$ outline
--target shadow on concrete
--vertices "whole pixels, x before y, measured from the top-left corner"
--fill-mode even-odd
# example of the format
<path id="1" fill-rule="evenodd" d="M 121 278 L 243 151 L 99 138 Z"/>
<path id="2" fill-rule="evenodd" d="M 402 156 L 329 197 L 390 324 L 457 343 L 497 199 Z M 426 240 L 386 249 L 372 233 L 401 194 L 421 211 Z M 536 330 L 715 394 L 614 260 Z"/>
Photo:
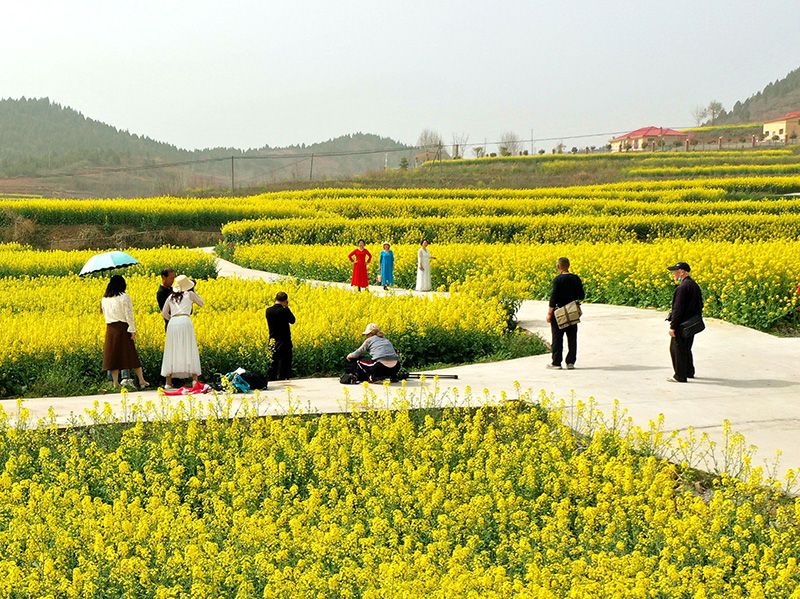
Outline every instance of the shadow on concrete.
<path id="1" fill-rule="evenodd" d="M 610 371 L 630 372 L 654 370 L 659 370 L 664 369 L 667 367 L 657 366 L 629 365 L 599 366 L 582 367 L 576 364 L 576 370 L 583 370 L 587 371 L 591 370 Z"/>
<path id="2" fill-rule="evenodd" d="M 791 387 L 800 385 L 800 381 L 793 381 L 770 379 L 746 379 L 742 380 L 705 377 L 699 377 L 692 380 L 690 384 L 702 384 L 735 388 L 754 389 L 779 388 Z"/>

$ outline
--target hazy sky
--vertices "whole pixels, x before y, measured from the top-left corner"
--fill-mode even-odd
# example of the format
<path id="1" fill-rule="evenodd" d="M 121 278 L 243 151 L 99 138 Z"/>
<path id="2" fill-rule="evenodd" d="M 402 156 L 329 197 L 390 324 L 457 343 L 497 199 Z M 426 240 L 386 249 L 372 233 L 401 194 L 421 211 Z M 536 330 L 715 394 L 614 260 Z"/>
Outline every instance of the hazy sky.
<path id="1" fill-rule="evenodd" d="M 453 133 L 468 132 L 471 142 L 497 139 L 505 131 L 514 130 L 521 138 L 562 136 L 633 129 L 644 125 L 691 126 L 691 108 L 717 97 L 727 108 L 800 65 L 800 35 L 797 28 L 797 1 L 718 0 L 525 2 L 512 0 L 400 1 L 297 0 L 285 2 L 180 0 L 48 1 L 3 2 L 0 24 L 0 97 L 47 97 L 112 125 L 188 148 L 215 146 L 251 147 L 320 141 L 352 131 L 373 132 L 413 144 L 421 128 L 434 128 L 449 142 Z"/>

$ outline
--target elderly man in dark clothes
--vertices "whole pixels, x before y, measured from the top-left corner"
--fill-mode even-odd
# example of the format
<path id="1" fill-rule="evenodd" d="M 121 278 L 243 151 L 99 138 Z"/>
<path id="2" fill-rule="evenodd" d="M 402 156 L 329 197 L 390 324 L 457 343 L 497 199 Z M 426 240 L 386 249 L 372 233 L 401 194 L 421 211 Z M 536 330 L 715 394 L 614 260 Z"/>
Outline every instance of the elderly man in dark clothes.
<path id="1" fill-rule="evenodd" d="M 551 324 L 552 340 L 552 362 L 546 366 L 552 369 L 561 369 L 564 335 L 566 335 L 568 343 L 568 352 L 565 359 L 567 369 L 574 369 L 577 355 L 577 340 L 578 324 L 573 324 L 563 329 L 559 329 L 554 313 L 555 309 L 585 298 L 585 294 L 581 279 L 576 275 L 569 272 L 570 262 L 568 258 L 563 257 L 558 259 L 556 267 L 559 273 L 554 279 L 549 303 L 549 308 L 546 320 Z"/>
<path id="2" fill-rule="evenodd" d="M 674 375 L 667 380 L 671 382 L 686 383 L 688 379 L 695 377 L 695 370 L 693 361 L 692 350 L 694 335 L 684 336 L 680 326 L 695 316 L 702 316 L 703 301 L 700 287 L 690 276 L 690 265 L 685 262 L 679 262 L 667 269 L 672 272 L 674 280 L 679 283 L 675 288 L 672 301 L 672 308 L 668 318 L 670 325 L 669 334 L 671 338 L 670 345 L 670 352 L 674 371 Z"/>
<path id="3" fill-rule="evenodd" d="M 291 379 L 293 351 L 290 326 L 297 321 L 289 306 L 288 295 L 284 292 L 277 292 L 274 305 L 266 309 L 266 318 L 269 330 L 270 344 L 272 348 L 271 361 L 268 374 L 268 381 Z"/>

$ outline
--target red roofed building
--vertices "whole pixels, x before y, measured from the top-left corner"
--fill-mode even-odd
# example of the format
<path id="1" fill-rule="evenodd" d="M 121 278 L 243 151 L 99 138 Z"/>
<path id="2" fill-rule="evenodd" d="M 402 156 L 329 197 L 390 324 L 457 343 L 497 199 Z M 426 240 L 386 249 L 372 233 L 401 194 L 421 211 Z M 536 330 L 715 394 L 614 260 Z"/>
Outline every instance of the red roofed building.
<path id="1" fill-rule="evenodd" d="M 800 134 L 800 111 L 794 111 L 772 120 L 768 121 L 763 124 L 763 138 L 767 140 L 772 140 L 785 142 L 788 140 L 796 140 Z"/>
<path id="2" fill-rule="evenodd" d="M 663 145 L 671 147 L 675 145 L 675 142 L 683 143 L 690 138 L 688 134 L 673 129 L 651 126 L 641 128 L 621 136 L 614 138 L 610 141 L 612 151 L 616 152 L 627 151 L 640 151 Z"/>

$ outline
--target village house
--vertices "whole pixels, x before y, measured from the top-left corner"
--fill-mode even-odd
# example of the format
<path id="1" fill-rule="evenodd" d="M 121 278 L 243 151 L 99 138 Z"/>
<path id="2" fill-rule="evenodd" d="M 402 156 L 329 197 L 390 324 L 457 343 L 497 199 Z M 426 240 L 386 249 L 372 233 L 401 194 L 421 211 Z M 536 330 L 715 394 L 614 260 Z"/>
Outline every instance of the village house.
<path id="1" fill-rule="evenodd" d="M 794 140 L 800 137 L 800 111 L 794 111 L 786 114 L 778 118 L 768 121 L 763 124 L 763 139 L 786 142 L 788 140 Z"/>
<path id="2" fill-rule="evenodd" d="M 644 127 L 615 138 L 610 141 L 612 152 L 649 150 L 654 148 L 659 148 L 663 146 L 669 148 L 679 144 L 684 144 L 689 138 L 689 134 L 672 129 L 667 128 L 650 126 L 651 127 Z"/>

